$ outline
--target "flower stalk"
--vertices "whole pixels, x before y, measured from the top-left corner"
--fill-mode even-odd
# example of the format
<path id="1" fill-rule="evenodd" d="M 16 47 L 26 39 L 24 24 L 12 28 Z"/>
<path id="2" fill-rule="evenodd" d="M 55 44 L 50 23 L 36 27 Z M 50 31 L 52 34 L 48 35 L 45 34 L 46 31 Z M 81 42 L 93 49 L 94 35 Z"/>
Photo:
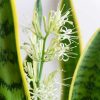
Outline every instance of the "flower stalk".
<path id="1" fill-rule="evenodd" d="M 42 56 L 40 64 L 40 68 L 39 77 L 39 82 L 41 79 L 42 73 L 44 61 L 45 50 L 45 46 L 47 37 L 47 35 L 46 35 L 43 41 L 43 45 L 42 52 Z"/>
<path id="2" fill-rule="evenodd" d="M 76 53 L 73 53 L 73 48 L 76 48 L 71 46 L 75 41 L 77 39 L 75 35 L 74 34 L 73 29 L 69 29 L 66 27 L 64 27 L 65 23 L 73 25 L 71 24 L 74 23 L 70 21 L 68 16 L 70 15 L 70 11 L 67 11 L 63 16 L 61 13 L 58 6 L 57 11 L 49 11 L 48 22 L 45 16 L 42 17 L 43 19 L 45 34 L 45 36 L 43 33 L 39 24 L 39 22 L 37 10 L 34 10 L 34 17 L 33 15 L 34 21 L 33 19 L 32 25 L 33 29 L 31 29 L 32 31 L 32 35 L 29 39 L 30 43 L 26 43 L 22 46 L 24 50 L 25 50 L 27 54 L 32 60 L 33 61 L 29 63 L 27 60 L 24 65 L 25 67 L 25 69 L 27 81 L 29 84 L 29 88 L 31 96 L 32 94 L 31 99 L 34 100 L 56 100 L 57 98 L 52 97 L 48 97 L 52 94 L 47 94 L 48 99 L 43 96 L 44 92 L 50 91 L 51 93 L 55 92 L 56 89 L 55 88 L 50 90 L 48 90 L 47 86 L 49 89 L 51 88 L 47 85 L 51 84 L 52 87 L 54 87 L 53 85 L 55 74 L 55 72 L 49 75 L 46 79 L 42 79 L 42 75 L 44 63 L 51 61 L 57 58 L 59 59 L 57 60 L 62 60 L 65 62 L 69 60 L 69 58 L 74 58 L 75 55 L 76 57 Z M 50 43 L 47 48 L 46 45 L 47 39 L 52 33 L 53 37 L 50 42 Z M 63 40 L 67 40 L 69 42 L 67 43 L 63 43 Z M 42 90 L 45 88 L 46 90 Z M 50 99 L 51 98 L 53 99 Z"/>

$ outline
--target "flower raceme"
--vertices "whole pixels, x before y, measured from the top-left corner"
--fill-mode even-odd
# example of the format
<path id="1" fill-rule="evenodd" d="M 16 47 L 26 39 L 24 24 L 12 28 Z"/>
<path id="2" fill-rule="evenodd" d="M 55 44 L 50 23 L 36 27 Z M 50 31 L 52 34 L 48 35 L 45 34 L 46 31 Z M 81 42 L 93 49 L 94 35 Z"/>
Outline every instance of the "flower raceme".
<path id="1" fill-rule="evenodd" d="M 62 14 L 61 9 L 60 11 L 58 6 L 57 11 L 50 11 L 49 13 L 48 20 L 48 24 L 46 24 L 46 17 L 43 17 L 44 21 L 44 26 L 47 34 L 48 33 L 51 34 L 49 33 L 59 34 L 60 28 L 66 24 L 64 23 L 69 23 L 73 25 L 73 22 L 68 20 L 70 19 L 68 18 L 70 14 L 70 10 L 68 11 L 62 16 Z"/>
<path id="2" fill-rule="evenodd" d="M 32 23 L 33 29 L 32 28 L 33 37 L 28 40 L 30 40 L 30 44 L 28 43 L 24 44 L 23 49 L 24 47 L 24 49 L 32 59 L 39 62 L 40 60 L 41 62 L 41 56 L 39 55 L 42 55 L 42 51 L 40 50 L 44 49 L 41 47 L 43 47 L 43 43 L 44 39 L 48 39 L 46 38 L 51 34 L 55 35 L 54 36 L 51 41 L 49 46 L 48 47 L 44 52 L 44 56 L 43 60 L 42 58 L 43 62 L 48 61 L 50 61 L 57 57 L 59 59 L 64 61 L 68 61 L 69 57 L 71 57 L 76 54 L 72 52 L 72 49 L 71 44 L 77 42 L 75 41 L 77 38 L 74 34 L 73 29 L 68 29 L 65 25 L 64 27 L 65 23 L 67 23 L 73 25 L 73 22 L 69 20 L 70 13 L 71 11 L 69 10 L 64 14 L 62 16 L 61 12 L 62 14 L 61 9 L 60 11 L 58 6 L 57 11 L 50 11 L 48 17 L 48 22 L 45 16 L 43 16 L 43 18 L 45 33 L 46 33 L 44 37 L 41 30 L 41 29 L 39 25 L 38 14 L 35 9 L 34 14 L 33 19 L 34 17 L 34 19 Z M 64 40 L 68 40 L 70 42 L 68 43 L 69 44 L 61 42 Z M 39 41 L 37 43 L 37 39 L 38 37 Z M 71 56 L 68 55 L 72 54 L 71 55 Z"/>
<path id="3" fill-rule="evenodd" d="M 57 100 L 58 96 L 56 96 L 56 99 L 54 95 L 56 95 L 57 89 L 58 88 L 54 88 L 55 86 L 54 82 L 49 82 L 56 76 L 54 75 L 56 74 L 52 73 L 49 78 L 47 78 L 48 82 L 48 84 L 43 81 L 45 80 L 41 80 L 41 75 L 43 67 L 43 63 L 46 62 L 51 61 L 57 58 L 57 59 L 61 61 L 65 61 L 65 62 L 69 60 L 69 58 L 73 58 L 78 55 L 72 51 L 76 46 L 73 47 L 73 43 L 77 43 L 76 41 L 78 37 L 74 35 L 76 34 L 73 33 L 76 33 L 74 28 L 72 29 L 67 28 L 65 25 L 66 24 L 71 24 L 73 27 L 73 22 L 69 20 L 69 17 L 71 12 L 70 10 L 66 11 L 67 12 L 62 15 L 62 11 L 58 9 L 60 8 L 58 6 L 57 11 L 50 11 L 47 19 L 44 15 L 43 17 L 43 21 L 45 34 L 43 34 L 42 30 L 41 32 L 41 28 L 39 24 L 38 14 L 36 10 L 34 11 L 32 24 L 32 28 L 28 28 L 30 32 L 31 30 L 32 36 L 29 37 L 29 44 L 28 42 L 23 44 L 22 48 L 26 51 L 27 55 L 32 59 L 32 62 L 28 62 L 27 59 L 24 63 L 24 68 L 29 90 L 30 90 L 31 100 L 47 100 L 48 97 L 48 100 Z M 50 39 L 50 44 L 46 47 L 47 38 L 48 38 L 51 33 L 53 36 L 51 40 Z M 47 94 L 47 96 L 45 95 L 46 94 Z M 51 77 L 53 78 L 50 78 Z M 52 96 L 51 94 L 52 93 Z M 52 99 L 49 99 L 50 98 Z"/>

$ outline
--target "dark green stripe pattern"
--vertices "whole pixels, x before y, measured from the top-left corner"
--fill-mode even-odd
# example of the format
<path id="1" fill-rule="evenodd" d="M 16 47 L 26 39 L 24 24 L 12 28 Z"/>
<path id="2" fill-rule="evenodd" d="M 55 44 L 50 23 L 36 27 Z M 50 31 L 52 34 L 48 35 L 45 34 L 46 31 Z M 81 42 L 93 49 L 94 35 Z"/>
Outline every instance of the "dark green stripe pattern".
<path id="1" fill-rule="evenodd" d="M 80 60 L 79 64 L 77 68 L 78 68 L 76 72 L 76 75 L 74 83 L 74 87 L 72 89 L 72 95 L 71 100 L 100 100 L 100 29 L 96 34 L 95 32 L 95 37 L 93 37 L 93 40 L 92 40 L 84 54 L 84 55 Z"/>
<path id="2" fill-rule="evenodd" d="M 22 81 L 20 73 L 18 61 L 16 47 L 15 36 L 14 25 L 12 13 L 11 7 L 10 0 L 0 0 L 0 100 L 26 100 L 25 97 L 24 91 L 22 83 Z"/>

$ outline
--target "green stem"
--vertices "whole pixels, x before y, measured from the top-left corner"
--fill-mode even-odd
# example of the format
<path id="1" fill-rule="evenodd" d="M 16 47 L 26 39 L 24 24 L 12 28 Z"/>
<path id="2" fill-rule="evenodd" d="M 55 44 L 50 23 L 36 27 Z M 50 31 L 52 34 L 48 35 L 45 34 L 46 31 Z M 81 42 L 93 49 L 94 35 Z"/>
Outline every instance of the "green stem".
<path id="1" fill-rule="evenodd" d="M 47 36 L 48 35 L 46 35 L 43 41 L 43 42 L 42 55 L 40 64 L 40 68 L 39 77 L 39 82 L 41 79 L 42 73 L 44 61 L 44 57 L 45 51 L 45 47 Z"/>

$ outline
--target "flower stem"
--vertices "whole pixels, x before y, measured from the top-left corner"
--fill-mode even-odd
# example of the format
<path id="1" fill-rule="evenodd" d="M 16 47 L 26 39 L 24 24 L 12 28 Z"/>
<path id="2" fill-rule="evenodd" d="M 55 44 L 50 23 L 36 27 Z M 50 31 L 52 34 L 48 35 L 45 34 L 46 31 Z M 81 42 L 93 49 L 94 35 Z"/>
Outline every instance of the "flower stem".
<path id="1" fill-rule="evenodd" d="M 44 57 L 45 51 L 45 47 L 47 36 L 48 35 L 46 35 L 43 41 L 42 54 L 40 64 L 40 69 L 39 76 L 39 80 L 38 81 L 42 80 L 41 79 L 43 67 L 44 61 Z"/>

